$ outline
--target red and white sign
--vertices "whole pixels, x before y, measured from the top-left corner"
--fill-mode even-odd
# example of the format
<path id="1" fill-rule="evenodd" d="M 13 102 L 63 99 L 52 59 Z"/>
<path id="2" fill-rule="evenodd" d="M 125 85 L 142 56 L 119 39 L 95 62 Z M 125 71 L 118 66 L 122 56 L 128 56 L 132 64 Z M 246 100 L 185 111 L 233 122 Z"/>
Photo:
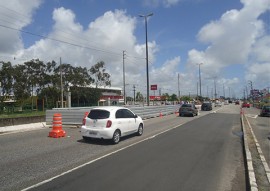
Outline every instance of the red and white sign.
<path id="1" fill-rule="evenodd" d="M 157 85 L 151 85 L 151 90 L 157 90 Z"/>

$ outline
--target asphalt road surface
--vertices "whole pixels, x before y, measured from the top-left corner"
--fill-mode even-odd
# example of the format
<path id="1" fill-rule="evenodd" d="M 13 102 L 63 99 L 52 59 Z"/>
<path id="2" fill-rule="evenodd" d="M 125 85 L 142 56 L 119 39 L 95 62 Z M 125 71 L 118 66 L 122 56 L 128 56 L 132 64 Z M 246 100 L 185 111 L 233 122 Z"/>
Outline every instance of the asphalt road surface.
<path id="1" fill-rule="evenodd" d="M 184 125 L 145 141 L 96 161 L 79 169 L 58 178 L 48 183 L 36 188 L 36 190 L 130 190 L 153 190 L 157 191 L 172 190 L 205 190 L 209 191 L 226 190 L 245 190 L 245 172 L 243 167 L 243 163 L 241 138 L 241 132 L 238 114 L 214 113 L 190 122 Z"/>
<path id="2" fill-rule="evenodd" d="M 0 136 L 1 151 L 0 168 L 1 176 L 0 180 L 1 190 L 21 190 L 25 188 L 31 190 L 115 190 L 137 190 L 157 191 L 162 190 L 185 190 L 190 191 L 194 190 L 209 191 L 246 190 L 246 178 L 243 154 L 242 134 L 240 122 L 239 106 L 230 105 L 221 107 L 215 112 L 202 112 L 196 117 L 179 117 L 175 115 L 152 119 L 145 121 L 145 131 L 142 137 L 131 136 L 122 140 L 118 145 L 111 145 L 105 141 L 98 141 L 84 142 L 81 138 L 78 129 L 66 129 L 68 137 L 56 139 L 47 137 L 49 130 L 41 130 Z"/>

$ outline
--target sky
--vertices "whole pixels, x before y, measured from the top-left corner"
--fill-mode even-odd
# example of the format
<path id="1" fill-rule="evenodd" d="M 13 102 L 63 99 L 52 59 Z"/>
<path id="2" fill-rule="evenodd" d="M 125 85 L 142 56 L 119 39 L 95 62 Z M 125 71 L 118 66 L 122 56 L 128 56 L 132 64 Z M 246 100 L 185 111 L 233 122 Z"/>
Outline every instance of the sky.
<path id="1" fill-rule="evenodd" d="M 146 42 L 145 19 L 138 15 L 154 14 L 147 18 L 149 85 L 157 85 L 158 91 L 150 91 L 150 95 L 157 95 L 165 93 L 179 95 L 195 95 L 201 91 L 202 96 L 214 97 L 214 91 L 219 96 L 243 98 L 245 91 L 250 91 L 252 85 L 253 89 L 266 89 L 270 87 L 270 0 L 135 0 L 23 0 L 0 0 L 0 61 L 10 61 L 13 65 L 22 63 L 29 60 L 38 59 L 47 62 L 54 60 L 59 63 L 60 57 L 63 63 L 89 68 L 98 62 L 104 61 L 106 70 L 111 76 L 111 86 L 123 88 L 123 63 L 125 67 L 125 84 L 127 96 L 133 96 L 134 86 L 136 92 L 140 92 L 146 96 Z"/>

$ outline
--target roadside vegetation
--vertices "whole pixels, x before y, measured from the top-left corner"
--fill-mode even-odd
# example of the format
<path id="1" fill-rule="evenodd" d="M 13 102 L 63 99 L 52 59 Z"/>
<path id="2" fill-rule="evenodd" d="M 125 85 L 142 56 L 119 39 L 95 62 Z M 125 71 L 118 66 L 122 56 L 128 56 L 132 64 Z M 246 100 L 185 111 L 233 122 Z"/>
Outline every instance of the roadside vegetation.
<path id="1" fill-rule="evenodd" d="M 54 61 L 45 63 L 38 59 L 34 59 L 14 66 L 11 62 L 0 62 L 0 96 L 0 115 L 26 115 L 31 111 L 34 116 L 37 111 L 42 111 L 53 108 L 58 106 L 61 99 L 61 88 L 65 96 L 67 92 L 71 92 L 72 96 L 72 102 L 77 106 L 90 106 L 96 104 L 102 94 L 97 87 L 104 86 L 111 86 L 110 74 L 106 72 L 105 64 L 102 60 L 90 68 L 82 67 L 75 67 L 68 63 L 58 64 Z"/>

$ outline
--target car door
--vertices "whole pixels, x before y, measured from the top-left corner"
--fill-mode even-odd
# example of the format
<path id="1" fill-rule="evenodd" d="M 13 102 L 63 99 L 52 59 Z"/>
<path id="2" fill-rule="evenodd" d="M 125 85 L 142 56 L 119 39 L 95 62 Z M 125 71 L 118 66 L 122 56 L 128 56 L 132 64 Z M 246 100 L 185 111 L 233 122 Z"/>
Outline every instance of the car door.
<path id="1" fill-rule="evenodd" d="M 130 119 L 126 117 L 126 114 L 125 109 L 120 109 L 116 111 L 115 118 L 116 118 L 117 128 L 119 128 L 121 132 L 122 136 L 123 136 L 127 135 L 130 130 L 129 131 L 129 127 Z"/>
<path id="2" fill-rule="evenodd" d="M 135 114 L 129 110 L 127 109 L 124 110 L 125 116 L 128 120 L 129 121 L 129 125 L 128 130 L 129 128 L 128 134 L 130 134 L 136 132 L 138 127 L 137 121 L 135 117 Z"/>

